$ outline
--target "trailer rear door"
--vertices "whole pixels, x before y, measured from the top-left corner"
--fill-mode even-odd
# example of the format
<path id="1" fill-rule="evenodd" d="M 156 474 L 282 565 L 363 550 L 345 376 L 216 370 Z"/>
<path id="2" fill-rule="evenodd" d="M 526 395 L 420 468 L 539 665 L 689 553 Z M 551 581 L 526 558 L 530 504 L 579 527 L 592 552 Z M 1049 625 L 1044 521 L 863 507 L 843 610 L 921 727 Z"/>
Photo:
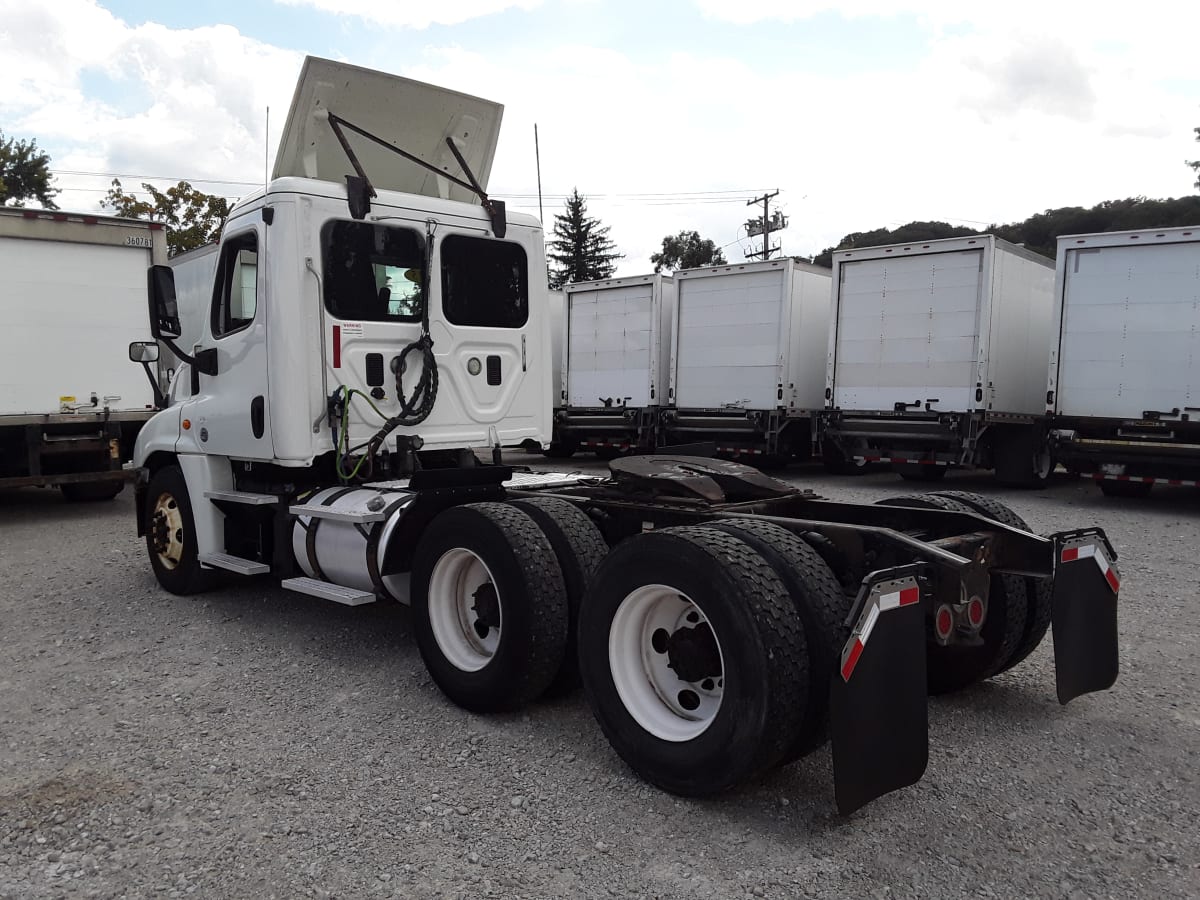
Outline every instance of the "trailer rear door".
<path id="1" fill-rule="evenodd" d="M 1140 419 L 1145 411 L 1167 411 L 1200 405 L 1200 243 L 1175 243 L 1171 244 L 1068 249 L 1065 264 L 1062 330 L 1059 349 L 1057 408 L 1061 415 Z"/>
<path id="2" fill-rule="evenodd" d="M 983 282 L 983 249 L 846 261 L 841 264 L 836 329 L 833 404 L 845 410 L 892 410 L 897 403 L 911 404 L 933 401 L 932 408 L 951 411 L 972 411 Z"/>
<path id="3" fill-rule="evenodd" d="M 633 407 L 645 407 L 651 404 L 650 388 L 657 359 L 652 328 L 654 309 L 654 283 L 648 281 L 643 283 L 567 292 L 567 403 L 569 407 L 585 408 L 602 406 L 605 399 Z"/>
<path id="4" fill-rule="evenodd" d="M 729 272 L 678 279 L 678 323 L 675 382 L 675 405 L 682 409 L 716 409 L 720 408 L 773 409 L 782 405 L 779 393 L 784 351 L 790 339 L 786 332 L 790 309 L 790 269 L 782 267 L 738 272 Z"/>
<path id="5" fill-rule="evenodd" d="M 127 359 L 130 341 L 151 340 L 146 310 L 146 272 L 151 262 L 151 250 L 142 247 L 8 238 L 0 240 L 0 269 L 4 284 L 0 304 L 5 326 L 0 329 L 0 414 L 58 413 L 62 403 L 88 410 L 146 410 L 153 405 L 153 392 L 142 368 Z"/>

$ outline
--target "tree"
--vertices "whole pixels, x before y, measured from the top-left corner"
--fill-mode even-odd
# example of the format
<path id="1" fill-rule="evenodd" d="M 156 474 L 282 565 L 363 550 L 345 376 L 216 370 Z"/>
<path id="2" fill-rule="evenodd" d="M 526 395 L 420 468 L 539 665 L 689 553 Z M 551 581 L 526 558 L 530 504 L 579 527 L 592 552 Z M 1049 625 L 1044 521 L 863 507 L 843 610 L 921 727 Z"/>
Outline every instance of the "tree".
<path id="1" fill-rule="evenodd" d="M 1200 189 L 1200 160 L 1190 161 L 1186 163 L 1197 175 L 1197 179 L 1195 185 L 1196 189 Z M 1200 127 L 1196 127 L 1194 131 L 1196 135 L 1196 140 L 1200 143 Z"/>
<path id="2" fill-rule="evenodd" d="M 52 198 L 60 192 L 50 184 L 52 176 L 49 171 L 50 156 L 38 149 L 36 140 L 20 141 L 11 137 L 6 138 L 0 130 L 0 206 L 23 206 L 28 199 L 35 199 L 48 209 L 58 209 Z"/>
<path id="3" fill-rule="evenodd" d="M 150 196 L 150 200 L 141 200 L 134 193 L 125 193 L 119 179 L 115 179 L 101 204 L 114 211 L 117 216 L 146 219 L 167 225 L 168 254 L 172 256 L 217 241 L 231 205 L 224 197 L 207 194 L 195 189 L 184 180 L 164 192 L 145 182 L 141 186 Z"/>
<path id="4" fill-rule="evenodd" d="M 595 280 L 609 277 L 615 272 L 615 261 L 624 257 L 616 249 L 614 242 L 608 237 L 609 227 L 601 225 L 598 219 L 587 216 L 586 200 L 575 188 L 565 202 L 565 213 L 556 215 L 547 255 L 552 264 L 550 271 L 550 286 L 555 289 L 566 283 Z"/>
<path id="5" fill-rule="evenodd" d="M 680 233 L 662 238 L 662 252 L 652 254 L 650 260 L 654 265 L 654 271 L 658 273 L 665 269 L 671 271 L 709 266 L 723 265 L 727 262 L 720 248 L 710 239 L 701 239 L 697 231 L 680 231 Z"/>

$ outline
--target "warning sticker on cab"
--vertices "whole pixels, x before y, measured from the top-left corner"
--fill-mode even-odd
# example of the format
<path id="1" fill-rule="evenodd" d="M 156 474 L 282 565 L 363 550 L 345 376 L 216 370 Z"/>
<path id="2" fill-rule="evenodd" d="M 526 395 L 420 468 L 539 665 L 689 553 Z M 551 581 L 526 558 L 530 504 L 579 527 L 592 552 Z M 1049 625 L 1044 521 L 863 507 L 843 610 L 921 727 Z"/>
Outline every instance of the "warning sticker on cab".
<path id="1" fill-rule="evenodd" d="M 340 324 L 342 337 L 363 337 L 363 322 L 344 322 Z"/>

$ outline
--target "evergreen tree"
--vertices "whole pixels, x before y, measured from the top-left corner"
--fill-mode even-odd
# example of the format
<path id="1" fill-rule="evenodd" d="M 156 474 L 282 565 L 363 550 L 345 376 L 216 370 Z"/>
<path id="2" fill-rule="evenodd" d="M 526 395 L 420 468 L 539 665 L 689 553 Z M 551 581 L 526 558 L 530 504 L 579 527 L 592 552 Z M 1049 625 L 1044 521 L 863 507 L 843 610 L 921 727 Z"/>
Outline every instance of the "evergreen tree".
<path id="1" fill-rule="evenodd" d="M 549 275 L 551 289 L 556 289 L 567 283 L 595 280 L 609 277 L 615 272 L 615 261 L 623 257 L 609 237 L 609 227 L 601 225 L 598 219 L 588 216 L 585 198 L 575 188 L 565 202 L 565 213 L 556 215 L 547 254 L 551 263 Z"/>

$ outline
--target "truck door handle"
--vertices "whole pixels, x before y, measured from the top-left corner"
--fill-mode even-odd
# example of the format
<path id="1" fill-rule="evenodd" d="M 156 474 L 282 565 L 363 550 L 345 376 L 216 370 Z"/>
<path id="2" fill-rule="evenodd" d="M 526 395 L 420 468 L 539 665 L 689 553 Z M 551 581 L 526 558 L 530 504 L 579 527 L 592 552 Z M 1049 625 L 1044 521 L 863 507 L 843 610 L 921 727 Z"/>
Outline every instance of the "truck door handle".
<path id="1" fill-rule="evenodd" d="M 253 436 L 257 439 L 261 439 L 265 432 L 265 403 L 263 395 L 258 395 L 252 399 L 250 409 L 251 424 Z"/>

